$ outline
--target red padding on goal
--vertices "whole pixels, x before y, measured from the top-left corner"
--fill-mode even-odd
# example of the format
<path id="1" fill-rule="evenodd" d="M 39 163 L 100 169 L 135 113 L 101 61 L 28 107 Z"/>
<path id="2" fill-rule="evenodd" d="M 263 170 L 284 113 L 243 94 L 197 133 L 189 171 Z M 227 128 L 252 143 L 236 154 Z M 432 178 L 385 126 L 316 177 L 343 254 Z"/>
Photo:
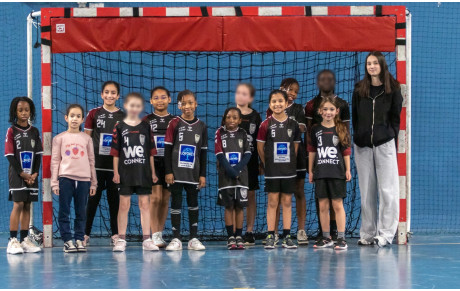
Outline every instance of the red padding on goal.
<path id="1" fill-rule="evenodd" d="M 386 51 L 395 51 L 395 19 L 391 17 L 293 17 L 224 17 L 224 51 L 369 51 L 373 50 Z"/>
<path id="2" fill-rule="evenodd" d="M 65 53 L 99 51 L 128 51 L 132 50 L 149 51 L 368 51 L 372 50 L 389 51 L 395 51 L 395 17 L 316 17 L 284 16 L 274 17 L 246 16 L 244 17 L 150 17 L 128 18 L 53 18 L 51 22 L 52 53 Z M 63 31 L 62 23 L 65 25 L 65 33 L 56 33 L 56 24 L 61 24 L 59 31 Z"/>
<path id="3" fill-rule="evenodd" d="M 222 18 L 214 17 L 165 17 L 161 18 L 151 17 L 140 17 L 138 18 L 56 18 L 51 21 L 52 53 L 71 53 L 97 51 L 171 51 L 222 51 Z M 61 25 L 65 25 L 65 33 L 56 33 L 56 24 Z"/>
<path id="4" fill-rule="evenodd" d="M 42 211 L 43 219 L 43 223 L 44 225 L 48 225 L 52 224 L 53 209 L 52 202 L 43 202 L 43 213 Z"/>
<path id="5" fill-rule="evenodd" d="M 398 170 L 399 176 L 405 176 L 407 175 L 406 166 L 406 153 L 397 153 L 398 166 Z"/>
<path id="6" fill-rule="evenodd" d="M 407 210 L 406 212 L 407 207 L 407 203 L 406 199 L 400 199 L 400 209 L 399 222 L 406 222 L 407 220 Z"/>

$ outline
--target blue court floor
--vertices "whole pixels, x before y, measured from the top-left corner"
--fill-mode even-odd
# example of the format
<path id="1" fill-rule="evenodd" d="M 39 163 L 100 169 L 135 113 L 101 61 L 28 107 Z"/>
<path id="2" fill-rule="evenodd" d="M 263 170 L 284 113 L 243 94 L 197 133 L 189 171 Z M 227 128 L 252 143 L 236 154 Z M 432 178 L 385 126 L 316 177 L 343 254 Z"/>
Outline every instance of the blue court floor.
<path id="1" fill-rule="evenodd" d="M 376 247 L 358 247 L 355 240 L 349 240 L 349 250 L 338 252 L 331 249 L 314 250 L 311 245 L 294 250 L 277 249 L 266 252 L 260 245 L 243 251 L 229 251 L 220 243 L 208 243 L 206 252 L 191 251 L 171 252 L 143 252 L 139 246 L 130 246 L 125 253 L 113 253 L 109 247 L 92 246 L 87 253 L 63 254 L 61 247 L 46 249 L 41 254 L 7 255 L 6 248 L 0 248 L 0 288 L 207 288 L 409 288 L 460 288 L 460 237 L 438 237 L 414 237 L 407 246 L 394 245 L 380 249 Z"/>

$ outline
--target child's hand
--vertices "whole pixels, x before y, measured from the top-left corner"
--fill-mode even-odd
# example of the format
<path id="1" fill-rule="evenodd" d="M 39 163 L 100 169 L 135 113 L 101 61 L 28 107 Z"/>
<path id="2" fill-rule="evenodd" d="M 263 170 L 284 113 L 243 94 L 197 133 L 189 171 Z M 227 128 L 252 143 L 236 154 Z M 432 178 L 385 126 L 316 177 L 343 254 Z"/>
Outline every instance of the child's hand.
<path id="1" fill-rule="evenodd" d="M 204 177 L 199 177 L 199 182 L 198 189 L 201 189 L 206 187 L 206 178 Z"/>
<path id="2" fill-rule="evenodd" d="M 90 189 L 90 196 L 94 196 L 96 193 L 96 189 Z"/>
<path id="3" fill-rule="evenodd" d="M 114 173 L 113 180 L 113 181 L 115 184 L 119 184 L 120 182 L 120 177 L 119 173 Z"/>
<path id="4" fill-rule="evenodd" d="M 30 182 L 31 176 L 31 175 L 24 172 L 22 172 L 21 171 L 20 176 L 27 184 L 29 180 Z"/>
<path id="5" fill-rule="evenodd" d="M 152 175 L 152 179 L 153 183 L 156 183 L 158 180 L 158 178 L 154 172 Z"/>
<path id="6" fill-rule="evenodd" d="M 29 185 L 33 185 L 34 184 L 36 179 L 38 175 L 38 173 L 33 173 L 35 174 L 32 174 L 30 179 L 27 181 L 25 182 Z"/>
<path id="7" fill-rule="evenodd" d="M 309 175 L 309 183 L 312 184 L 313 184 L 313 180 L 314 182 L 313 177 L 313 172 L 310 172 Z"/>
<path id="8" fill-rule="evenodd" d="M 53 193 L 58 196 L 59 196 L 60 192 L 59 194 L 59 188 L 55 188 L 54 190 L 53 188 Z"/>
<path id="9" fill-rule="evenodd" d="M 170 185 L 174 184 L 174 176 L 171 172 L 171 174 L 167 174 L 165 177 L 165 179 L 166 183 Z"/>
<path id="10" fill-rule="evenodd" d="M 346 171 L 346 181 L 351 181 L 352 178 L 351 171 L 347 170 L 349 171 Z"/>

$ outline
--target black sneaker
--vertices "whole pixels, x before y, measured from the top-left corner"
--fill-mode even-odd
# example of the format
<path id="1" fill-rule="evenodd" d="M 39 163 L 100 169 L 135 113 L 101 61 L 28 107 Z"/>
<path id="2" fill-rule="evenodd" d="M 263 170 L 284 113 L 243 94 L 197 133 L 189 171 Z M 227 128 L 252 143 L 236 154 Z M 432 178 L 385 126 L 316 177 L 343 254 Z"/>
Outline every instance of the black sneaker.
<path id="1" fill-rule="evenodd" d="M 242 237 L 241 236 L 237 236 L 236 239 L 236 241 L 237 249 L 242 250 L 246 249 L 245 248 L 244 241 Z"/>
<path id="2" fill-rule="evenodd" d="M 237 244 L 236 240 L 234 236 L 232 236 L 228 238 L 227 245 L 228 250 L 233 250 L 237 249 Z"/>
<path id="3" fill-rule="evenodd" d="M 324 248 L 333 246 L 334 244 L 331 238 L 327 238 L 321 237 L 323 238 L 319 238 L 313 247 L 316 248 Z"/>
<path id="4" fill-rule="evenodd" d="M 66 253 L 70 253 L 77 252 L 77 249 L 74 244 L 72 240 L 70 240 L 64 243 L 63 251 Z"/>
<path id="5" fill-rule="evenodd" d="M 291 235 L 287 235 L 283 240 L 282 245 L 283 248 L 292 249 L 296 249 L 297 247 L 297 246 L 294 242 L 291 237 Z"/>
<path id="6" fill-rule="evenodd" d="M 346 250 L 348 248 L 346 240 L 343 238 L 338 238 L 337 243 L 335 245 L 335 249 L 338 250 Z"/>
<path id="7" fill-rule="evenodd" d="M 274 249 L 275 247 L 275 239 L 274 235 L 270 234 L 266 237 L 266 240 L 264 248 L 267 249 Z"/>
<path id="8" fill-rule="evenodd" d="M 255 244 L 255 237 L 253 233 L 251 232 L 246 232 L 246 233 L 243 238 L 244 240 L 244 244 L 247 246 L 254 246 Z"/>
<path id="9" fill-rule="evenodd" d="M 86 252 L 87 250 L 87 248 L 86 248 L 81 240 L 76 240 L 76 248 L 78 252 Z"/>

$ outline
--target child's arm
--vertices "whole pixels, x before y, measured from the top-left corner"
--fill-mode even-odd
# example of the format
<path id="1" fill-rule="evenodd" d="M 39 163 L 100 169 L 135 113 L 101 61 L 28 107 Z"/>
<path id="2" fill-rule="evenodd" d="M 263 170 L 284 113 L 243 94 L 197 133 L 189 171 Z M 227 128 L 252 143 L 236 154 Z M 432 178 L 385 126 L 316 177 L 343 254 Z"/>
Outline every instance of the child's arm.
<path id="1" fill-rule="evenodd" d="M 257 144 L 257 149 L 259 156 L 259 158 L 261 162 L 261 163 L 265 168 L 265 162 L 264 147 L 265 143 L 263 142 L 258 141 Z"/>
<path id="2" fill-rule="evenodd" d="M 58 136 L 53 139 L 52 144 L 52 152 L 50 164 L 51 172 L 51 180 L 50 182 L 52 190 L 54 194 L 59 195 L 59 185 L 58 178 L 60 163 L 62 158 L 61 157 L 61 137 Z"/>
<path id="3" fill-rule="evenodd" d="M 200 155 L 200 171 L 199 184 L 198 188 L 200 189 L 206 187 L 206 179 L 207 159 L 207 153 L 208 141 L 207 126 L 204 126 L 202 134 L 202 145 Z"/>
<path id="4" fill-rule="evenodd" d="M 301 141 L 301 136 L 302 132 L 299 125 L 296 125 L 295 127 L 294 138 L 294 143 L 295 153 L 296 157 L 298 153 L 298 148 Z"/>
<path id="5" fill-rule="evenodd" d="M 118 132 L 118 126 L 115 126 L 114 130 L 113 131 L 111 149 L 110 154 L 113 158 L 113 168 L 114 172 L 113 181 L 116 185 L 120 183 L 119 167 L 119 156 L 120 144 Z"/>
<path id="6" fill-rule="evenodd" d="M 119 184 L 120 182 L 120 177 L 118 167 L 119 163 L 119 159 L 118 155 L 116 158 L 114 155 L 113 160 L 113 166 L 114 174 L 113 181 L 115 184 Z"/>
<path id="7" fill-rule="evenodd" d="M 87 115 L 87 116 L 85 120 L 84 132 L 90 136 L 92 136 L 92 134 L 94 127 L 94 114 L 95 110 L 90 110 Z"/>
<path id="8" fill-rule="evenodd" d="M 154 156 L 151 155 L 150 158 L 150 165 L 152 173 L 152 179 L 153 183 L 156 183 L 158 181 L 158 177 L 156 175 L 154 161 Z"/>
<path id="9" fill-rule="evenodd" d="M 257 149 L 261 163 L 262 166 L 265 167 L 265 158 L 264 147 L 267 137 L 267 133 L 268 121 L 266 120 L 262 122 L 259 129 L 257 137 Z"/>
<path id="10" fill-rule="evenodd" d="M 314 134 L 311 130 L 310 142 L 307 146 L 307 149 L 309 153 L 308 165 L 309 175 L 309 183 L 313 183 L 314 179 L 313 175 L 313 171 L 316 154 L 317 146 L 316 140 L 314 136 Z"/>
<path id="11" fill-rule="evenodd" d="M 166 133 L 164 143 L 165 150 L 164 148 L 165 173 L 165 179 L 166 183 L 170 185 L 174 184 L 174 177 L 172 167 L 172 152 L 175 133 L 175 128 L 177 124 L 177 121 L 178 120 L 174 119 L 169 122 Z"/>
<path id="12" fill-rule="evenodd" d="M 149 156 L 150 162 L 150 166 L 152 173 L 152 179 L 153 183 L 156 183 L 158 181 L 158 177 L 156 175 L 154 161 L 154 157 L 157 153 L 154 138 L 153 132 L 150 130 L 150 158 Z M 148 128 L 150 129 L 150 127 Z"/>
<path id="13" fill-rule="evenodd" d="M 93 196 L 96 194 L 97 184 L 97 179 L 95 167 L 95 159 L 93 143 L 91 137 L 88 141 L 87 146 L 88 159 L 89 161 L 91 174 L 91 178 L 90 195 Z"/>
<path id="14" fill-rule="evenodd" d="M 343 157 L 345 158 L 344 159 L 346 171 L 346 179 L 347 181 L 351 181 L 352 175 L 351 177 L 350 164 L 350 156 L 348 155 Z"/>

